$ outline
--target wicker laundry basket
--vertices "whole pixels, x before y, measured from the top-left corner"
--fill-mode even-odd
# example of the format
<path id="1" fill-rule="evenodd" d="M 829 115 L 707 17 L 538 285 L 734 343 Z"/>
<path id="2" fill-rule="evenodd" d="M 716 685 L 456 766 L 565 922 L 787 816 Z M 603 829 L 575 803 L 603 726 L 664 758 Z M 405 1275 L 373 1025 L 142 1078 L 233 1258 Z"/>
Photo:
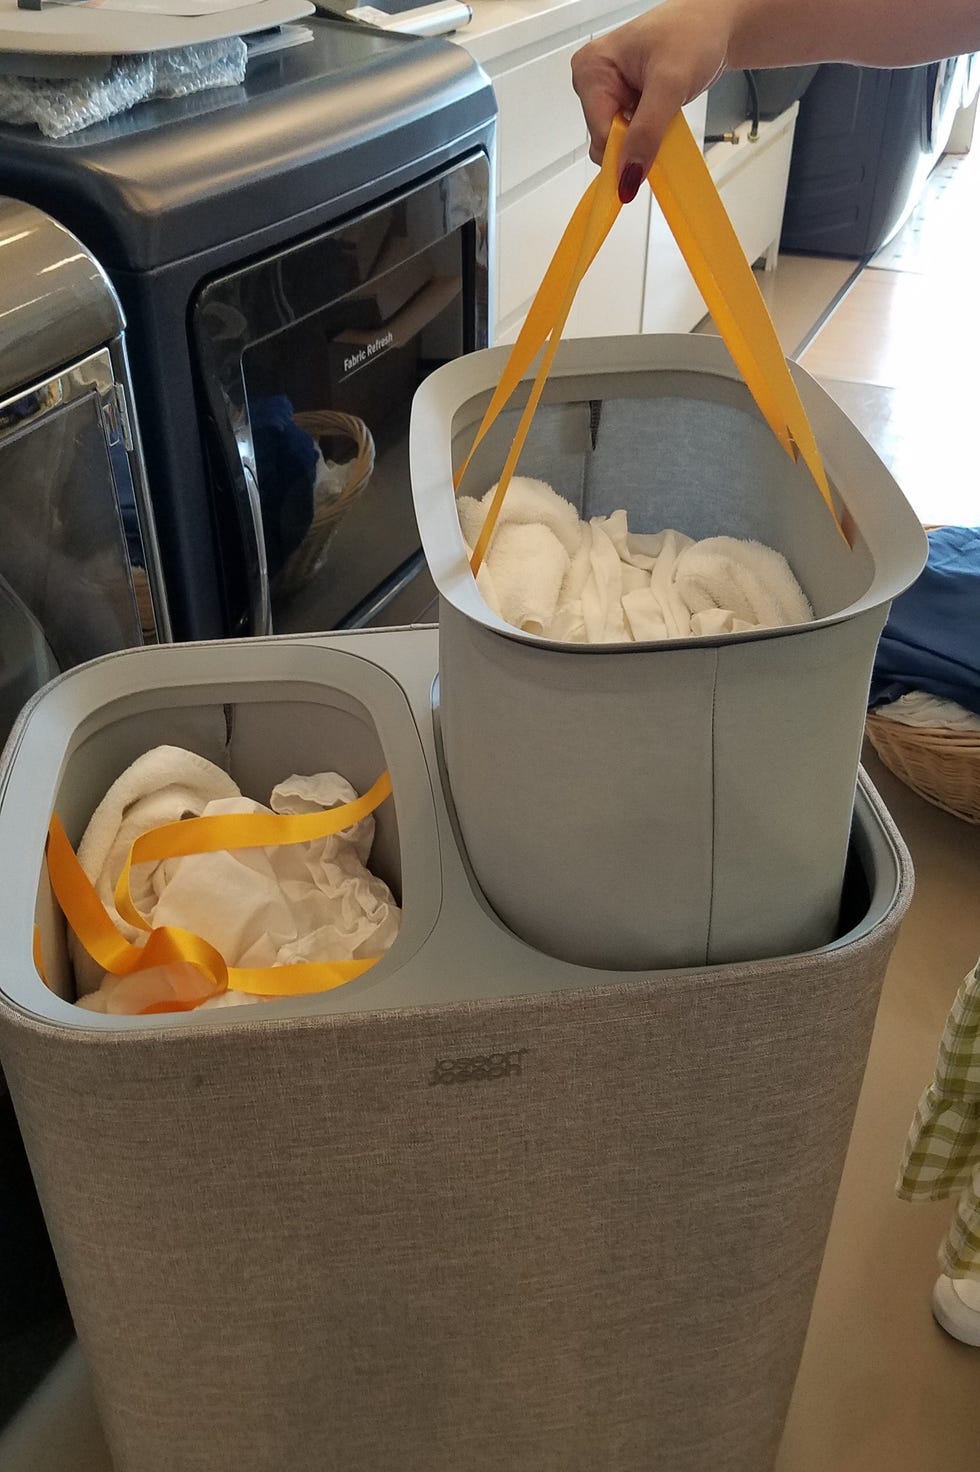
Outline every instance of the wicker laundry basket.
<path id="1" fill-rule="evenodd" d="M 354 447 L 354 455 L 344 466 L 345 476 L 343 488 L 338 494 L 330 495 L 322 488 L 317 489 L 311 523 L 300 545 L 291 553 L 276 577 L 276 591 L 281 594 L 295 591 L 308 582 L 321 566 L 328 544 L 341 519 L 368 484 L 374 468 L 375 448 L 373 437 L 366 423 L 356 416 L 337 411 L 315 410 L 295 412 L 293 422 L 319 442 L 328 437 L 349 439 Z"/>
<path id="2" fill-rule="evenodd" d="M 980 825 L 980 731 L 963 731 L 950 728 L 910 726 L 872 711 L 868 716 L 866 727 L 868 739 L 885 766 L 918 795 L 934 805 L 972 824 Z"/>

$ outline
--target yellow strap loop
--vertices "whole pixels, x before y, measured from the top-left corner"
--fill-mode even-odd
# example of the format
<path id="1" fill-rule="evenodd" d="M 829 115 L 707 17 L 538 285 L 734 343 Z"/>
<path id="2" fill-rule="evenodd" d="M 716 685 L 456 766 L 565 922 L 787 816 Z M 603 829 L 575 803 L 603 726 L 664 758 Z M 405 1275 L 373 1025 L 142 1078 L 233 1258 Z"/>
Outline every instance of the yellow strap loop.
<path id="1" fill-rule="evenodd" d="M 102 969 L 114 977 L 135 977 L 154 968 L 190 967 L 204 979 L 200 990 L 186 984 L 174 987 L 175 996 L 137 1008 L 142 1013 L 187 1010 L 228 989 L 261 996 L 291 996 L 332 990 L 367 972 L 381 957 L 332 962 L 301 962 L 279 967 L 255 968 L 229 967 L 218 951 L 201 937 L 175 926 L 151 927 L 132 902 L 129 886 L 131 864 L 199 853 L 306 842 L 341 832 L 372 812 L 392 793 L 390 776 L 386 771 L 361 798 L 326 811 L 297 815 L 238 814 L 185 820 L 148 831 L 134 842 L 115 891 L 121 915 L 148 933 L 144 945 L 133 945 L 118 930 L 74 852 L 57 815 L 51 815 L 46 852 L 49 878 L 56 898 L 69 925 L 83 947 Z M 39 935 L 35 928 L 35 961 L 44 980 Z"/>
<path id="2" fill-rule="evenodd" d="M 471 558 L 471 569 L 475 577 L 485 557 L 503 501 L 522 451 L 579 285 L 607 236 L 621 208 L 614 152 L 608 148 L 599 174 L 585 194 L 557 250 L 543 284 L 528 316 L 533 327 L 522 344 L 523 331 L 514 347 L 521 346 L 518 365 L 530 349 L 532 357 L 540 346 L 546 325 L 551 329 L 531 390 L 503 468 L 489 512 L 486 517 Z M 498 412 L 491 401 L 470 455 Z M 519 381 L 520 373 L 511 368 L 513 352 L 501 384 Z M 538 311 L 538 299 L 543 296 L 544 306 Z"/>
<path id="3" fill-rule="evenodd" d="M 789 454 L 803 459 L 836 521 L 837 516 L 822 460 L 807 415 L 790 372 L 767 307 L 701 151 L 682 113 L 675 116 L 648 177 L 650 185 L 720 332 L 770 428 Z"/>
<path id="4" fill-rule="evenodd" d="M 261 847 L 272 847 L 311 841 L 334 835 L 355 824 L 374 811 L 392 793 L 390 775 L 386 770 L 363 796 L 350 802 L 324 811 L 295 815 L 259 814 L 238 814 L 192 818 L 160 826 L 141 835 L 134 841 L 115 886 L 114 900 L 119 914 L 133 925 L 149 931 L 150 926 L 132 901 L 130 886 L 131 868 L 136 864 L 189 855 Z"/>
<path id="5" fill-rule="evenodd" d="M 698 146 L 682 113 L 671 122 L 648 180 L 695 281 L 763 417 L 788 455 L 804 460 L 836 522 L 840 523 L 815 438 L 757 283 Z M 490 543 L 508 486 L 522 451 L 578 287 L 622 208 L 618 196 L 619 159 L 627 125 L 621 116 L 614 119 L 599 175 L 592 181 L 575 210 L 550 263 L 466 457 L 453 482 L 457 491 L 479 445 L 523 378 L 539 350 L 546 345 L 490 507 L 471 557 L 471 571 L 477 575 Z"/>

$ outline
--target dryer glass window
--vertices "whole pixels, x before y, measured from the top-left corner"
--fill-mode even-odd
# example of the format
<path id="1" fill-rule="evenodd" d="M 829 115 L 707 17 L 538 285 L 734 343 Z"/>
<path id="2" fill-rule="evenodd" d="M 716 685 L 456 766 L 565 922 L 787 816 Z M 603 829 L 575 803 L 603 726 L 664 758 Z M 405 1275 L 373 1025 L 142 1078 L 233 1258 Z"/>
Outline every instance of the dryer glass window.
<path id="1" fill-rule="evenodd" d="M 1 739 L 26 699 L 53 674 L 93 657 L 144 641 L 134 582 L 146 578 L 132 482 L 108 353 L 100 353 L 0 406 L 0 729 Z"/>
<path id="2" fill-rule="evenodd" d="M 488 168 L 482 155 L 339 227 L 208 285 L 195 310 L 194 327 L 214 428 L 216 521 L 223 539 L 227 599 L 241 609 L 239 627 L 243 631 L 303 632 L 419 618 L 435 595 L 425 573 L 411 496 L 407 437 L 414 391 L 432 370 L 486 343 Z"/>

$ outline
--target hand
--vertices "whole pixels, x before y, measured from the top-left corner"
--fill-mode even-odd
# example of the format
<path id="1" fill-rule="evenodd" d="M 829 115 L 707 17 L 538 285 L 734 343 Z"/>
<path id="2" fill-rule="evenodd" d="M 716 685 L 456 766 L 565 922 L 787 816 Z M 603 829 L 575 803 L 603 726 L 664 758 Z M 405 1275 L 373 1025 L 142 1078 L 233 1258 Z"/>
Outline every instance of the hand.
<path id="1" fill-rule="evenodd" d="M 583 109 L 591 140 L 590 155 L 594 162 L 601 162 L 613 118 L 622 110 L 630 119 L 621 154 L 619 197 L 625 202 L 633 198 L 651 167 L 669 122 L 681 107 L 699 95 L 725 70 L 732 23 L 727 0 L 667 0 L 642 16 L 586 45 L 572 57 L 572 82 Z"/>

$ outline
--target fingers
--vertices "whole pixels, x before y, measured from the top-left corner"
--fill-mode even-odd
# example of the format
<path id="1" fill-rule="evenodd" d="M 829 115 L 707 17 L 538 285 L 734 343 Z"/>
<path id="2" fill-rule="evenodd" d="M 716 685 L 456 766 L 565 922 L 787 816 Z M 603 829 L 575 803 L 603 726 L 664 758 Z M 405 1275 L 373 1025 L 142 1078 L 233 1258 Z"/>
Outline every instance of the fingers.
<path id="1" fill-rule="evenodd" d="M 572 58 L 572 83 L 582 105 L 590 137 L 590 158 L 601 163 L 613 118 L 621 111 L 631 118 L 621 153 L 620 195 L 624 202 L 633 198 L 652 165 L 669 123 L 678 111 L 716 79 L 725 68 L 731 24 L 731 5 L 721 0 L 665 0 L 647 13 L 581 48 Z"/>
<path id="2" fill-rule="evenodd" d="M 592 42 L 573 55 L 571 62 L 573 88 L 580 100 L 590 138 L 590 156 L 593 162 L 601 163 L 613 119 L 622 111 L 631 111 L 639 95 L 618 66 L 613 54 L 599 42 Z"/>
<path id="3" fill-rule="evenodd" d="M 620 158 L 620 198 L 625 204 L 633 198 L 652 167 L 667 128 L 686 100 L 683 89 L 662 84 L 645 87 L 638 98 L 623 141 Z"/>

